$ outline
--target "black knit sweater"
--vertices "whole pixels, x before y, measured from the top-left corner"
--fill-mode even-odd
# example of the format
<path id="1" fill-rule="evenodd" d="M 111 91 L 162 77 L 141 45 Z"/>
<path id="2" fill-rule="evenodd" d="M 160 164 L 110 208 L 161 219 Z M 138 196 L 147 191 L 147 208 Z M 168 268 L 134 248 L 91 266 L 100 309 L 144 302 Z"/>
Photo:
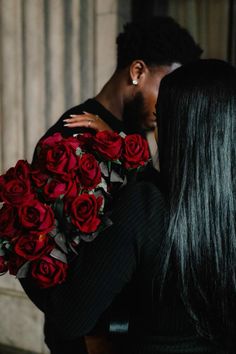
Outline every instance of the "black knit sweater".
<path id="1" fill-rule="evenodd" d="M 147 354 L 168 353 L 194 353 L 217 352 L 197 336 L 196 332 L 178 296 L 178 292 L 175 285 L 175 276 L 170 272 L 162 301 L 158 300 L 158 284 L 152 281 L 154 270 L 158 263 L 157 255 L 162 241 L 165 236 L 164 223 L 164 216 L 165 210 L 163 198 L 160 191 L 152 184 L 141 183 L 126 190 L 121 198 L 117 203 L 112 215 L 113 225 L 91 243 L 81 242 L 78 256 L 70 265 L 68 278 L 65 283 L 50 289 L 39 289 L 27 278 L 20 281 L 30 299 L 45 313 L 45 334 L 49 342 L 52 337 L 67 341 L 72 341 L 92 331 L 103 314 L 120 294 L 125 293 L 124 305 L 130 313 L 130 327 L 129 331 L 130 347 L 126 347 L 127 353 L 143 353 Z M 49 129 L 45 136 L 49 136 L 56 132 L 61 132 L 65 137 L 81 131 L 81 129 L 70 129 L 64 127 L 63 119 L 72 114 L 79 114 L 85 111 L 97 114 L 116 131 L 125 130 L 123 124 L 93 98 L 83 104 L 75 107 L 64 113 L 55 125 Z M 157 181 L 158 175 L 150 167 L 141 179 Z"/>

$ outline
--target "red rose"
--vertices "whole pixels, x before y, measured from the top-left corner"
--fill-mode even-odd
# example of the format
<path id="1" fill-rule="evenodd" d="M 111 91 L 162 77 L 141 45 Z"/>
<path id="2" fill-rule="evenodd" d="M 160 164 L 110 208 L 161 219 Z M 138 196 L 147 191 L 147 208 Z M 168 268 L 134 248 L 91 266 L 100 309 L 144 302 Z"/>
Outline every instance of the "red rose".
<path id="1" fill-rule="evenodd" d="M 9 168 L 5 174 L 0 177 L 3 177 L 5 182 L 9 181 L 13 179 L 17 178 L 24 181 L 28 179 L 30 171 L 30 167 L 29 163 L 25 160 L 18 160 L 18 161 L 14 167 Z"/>
<path id="2" fill-rule="evenodd" d="M 69 148 L 75 152 L 76 152 L 76 150 L 79 146 L 80 148 L 79 142 L 77 138 L 78 137 L 69 136 L 71 137 L 68 137 L 62 140 L 64 141 L 61 141 L 69 147 Z"/>
<path id="3" fill-rule="evenodd" d="M 8 270 L 8 263 L 3 256 L 0 256 L 0 274 L 6 273 Z"/>
<path id="4" fill-rule="evenodd" d="M 96 134 L 93 139 L 93 149 L 100 154 L 103 158 L 114 161 L 119 159 L 121 155 L 122 151 L 123 140 L 120 135 L 116 132 L 105 131 L 101 131 Z"/>
<path id="5" fill-rule="evenodd" d="M 30 232 L 35 233 L 47 233 L 53 229 L 54 223 L 54 214 L 50 206 L 44 204 L 37 200 L 31 200 L 19 208 L 19 221 L 21 225 L 25 228 L 30 230 Z"/>
<path id="6" fill-rule="evenodd" d="M 76 154 L 76 149 L 80 146 L 76 138 L 68 138 L 57 143 L 48 149 L 45 156 L 45 163 L 46 169 L 52 173 L 62 175 L 68 178 L 67 176 L 76 169 L 78 162 L 78 158 Z"/>
<path id="7" fill-rule="evenodd" d="M 97 161 L 93 155 L 85 152 L 79 160 L 79 167 L 77 171 L 78 175 L 78 178 L 84 188 L 88 189 L 92 189 L 96 187 L 101 181 L 101 171 L 99 165 Z"/>
<path id="8" fill-rule="evenodd" d="M 11 179 L 5 183 L 2 187 L 2 191 L 1 195 L 4 202 L 9 203 L 16 206 L 28 201 L 29 200 L 33 198 L 33 194 L 31 190 L 30 184 L 30 180 L 27 178 L 24 180 L 15 177 L 15 178 Z"/>
<path id="9" fill-rule="evenodd" d="M 140 135 L 136 134 L 131 134 L 133 135 L 127 135 L 124 140 L 125 144 L 124 145 L 124 155 L 123 153 L 124 164 L 125 168 L 137 168 L 137 167 L 145 165 L 149 158 L 149 153 L 148 144 L 146 140 Z"/>
<path id="10" fill-rule="evenodd" d="M 4 204 L 2 208 L 0 210 L 0 237 L 3 236 L 5 236 L 11 238 L 15 236 L 17 232 L 17 230 L 15 226 L 16 216 L 17 216 L 16 209 L 10 205 L 6 204 Z"/>
<path id="11" fill-rule="evenodd" d="M 29 176 L 30 172 L 30 168 L 28 162 L 23 160 L 19 160 L 16 164 L 16 166 L 9 168 L 5 174 L 0 176 L 0 197 L 1 201 L 4 201 L 16 205 L 20 204 L 24 201 L 33 196 L 32 195 Z"/>
<path id="12" fill-rule="evenodd" d="M 81 192 L 81 184 L 78 180 L 78 177 L 76 177 L 76 179 L 72 181 L 71 180 L 70 186 L 63 198 L 63 209 L 65 214 L 68 215 L 70 214 L 71 206 L 71 205 L 74 200 Z"/>
<path id="13" fill-rule="evenodd" d="M 16 163 L 15 170 L 15 176 L 21 180 L 24 181 L 28 179 L 29 177 L 30 171 L 30 167 L 28 162 L 24 160 L 20 160 Z"/>
<path id="14" fill-rule="evenodd" d="M 68 181 L 61 181 L 56 179 L 52 179 L 48 181 L 48 182 L 44 187 L 44 191 L 43 189 L 44 194 L 44 198 L 49 201 L 54 201 L 59 197 L 66 194 L 70 189 L 72 185 L 72 182 Z"/>
<path id="15" fill-rule="evenodd" d="M 55 133 L 51 136 L 49 136 L 45 138 L 41 139 L 38 145 L 39 146 L 41 147 L 39 148 L 43 148 L 55 145 L 56 143 L 61 141 L 62 139 L 63 141 L 63 138 L 61 134 L 62 133 Z"/>
<path id="16" fill-rule="evenodd" d="M 49 256 L 44 256 L 39 259 L 38 260 L 33 262 L 31 268 L 31 273 L 33 277 L 41 288 L 46 288 L 60 284 L 65 281 L 67 274 L 68 266 L 67 264 L 53 258 Z"/>
<path id="17" fill-rule="evenodd" d="M 76 137 L 79 143 L 80 148 L 84 150 L 85 150 L 91 146 L 92 140 L 93 135 L 90 133 L 80 133 L 82 134 L 78 134 Z"/>
<path id="18" fill-rule="evenodd" d="M 62 199 L 65 200 L 65 198 L 69 198 L 68 199 L 72 198 L 74 199 L 80 192 L 81 187 L 79 181 L 78 183 L 77 177 L 75 180 L 71 180 L 69 184 L 68 183 L 68 188 L 64 198 Z"/>
<path id="19" fill-rule="evenodd" d="M 36 169 L 40 169 L 43 172 L 45 169 L 45 158 L 47 151 L 50 147 L 53 147 L 56 143 L 61 141 L 63 138 L 61 134 L 60 133 L 56 133 L 51 136 L 49 136 L 40 140 L 37 145 L 35 149 L 36 152 L 34 157 L 33 165 Z"/>
<path id="20" fill-rule="evenodd" d="M 40 168 L 36 169 L 33 169 L 31 172 L 31 176 L 32 180 L 36 187 L 40 188 L 44 186 L 47 182 L 49 178 L 49 175 L 42 172 Z"/>
<path id="21" fill-rule="evenodd" d="M 99 211 L 103 202 L 103 198 L 101 197 L 96 198 L 93 194 L 82 194 L 76 198 L 75 198 L 71 205 L 71 221 L 75 227 L 79 229 L 82 232 L 87 233 L 91 233 L 96 231 L 101 222 L 100 218 L 98 216 Z"/>
<path id="22" fill-rule="evenodd" d="M 29 234 L 29 235 L 22 236 L 18 238 L 14 246 L 14 250 L 17 255 L 28 260 L 34 260 L 40 258 L 43 254 L 48 253 L 52 250 L 53 246 L 53 243 L 51 238 L 47 235 L 43 234 L 37 235 L 33 234 Z"/>

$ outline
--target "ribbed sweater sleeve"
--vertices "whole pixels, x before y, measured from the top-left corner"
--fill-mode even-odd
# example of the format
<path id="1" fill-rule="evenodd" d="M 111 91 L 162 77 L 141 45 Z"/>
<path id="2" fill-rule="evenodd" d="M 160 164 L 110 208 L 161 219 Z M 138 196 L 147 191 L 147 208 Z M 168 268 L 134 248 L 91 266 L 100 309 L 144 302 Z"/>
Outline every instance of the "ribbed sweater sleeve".
<path id="1" fill-rule="evenodd" d="M 31 300 L 44 311 L 47 316 L 64 338 L 71 339 L 84 335 L 92 330 L 99 318 L 125 286 L 135 275 L 137 268 L 142 264 L 151 264 L 156 254 L 163 235 L 163 214 L 164 204 L 161 194 L 155 186 L 147 183 L 140 183 L 126 190 L 116 202 L 112 216 L 113 225 L 107 229 L 91 243 L 81 242 L 78 256 L 70 265 L 70 271 L 66 282 L 47 291 L 36 289 L 27 278 L 23 285 Z"/>

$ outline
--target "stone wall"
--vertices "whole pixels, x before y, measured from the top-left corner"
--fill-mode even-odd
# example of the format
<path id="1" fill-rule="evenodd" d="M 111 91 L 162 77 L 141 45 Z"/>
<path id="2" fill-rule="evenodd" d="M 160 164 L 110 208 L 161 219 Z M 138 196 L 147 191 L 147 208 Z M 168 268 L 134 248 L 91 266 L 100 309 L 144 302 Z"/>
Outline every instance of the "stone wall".
<path id="1" fill-rule="evenodd" d="M 48 127 L 55 122 L 64 110 L 94 95 L 102 86 L 112 73 L 115 67 L 116 55 L 115 38 L 123 23 L 130 19 L 130 0 L 0 0 L 0 154 L 0 173 L 4 172 L 19 159 L 26 159 L 31 160 L 35 144 Z M 42 329 L 43 323 L 43 315 L 35 308 L 24 294 L 17 280 L 10 276 L 6 275 L 0 278 L 0 343 L 40 353 L 48 353 L 43 341 Z"/>

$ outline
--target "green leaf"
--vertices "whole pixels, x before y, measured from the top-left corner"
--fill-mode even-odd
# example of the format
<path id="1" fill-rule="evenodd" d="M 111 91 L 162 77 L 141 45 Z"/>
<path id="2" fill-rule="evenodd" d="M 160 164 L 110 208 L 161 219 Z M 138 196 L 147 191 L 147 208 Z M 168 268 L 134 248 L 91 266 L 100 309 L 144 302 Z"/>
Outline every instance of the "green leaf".
<path id="1" fill-rule="evenodd" d="M 75 154 L 76 152 L 76 156 L 81 156 L 82 154 L 82 149 L 79 147 L 77 148 Z"/>

